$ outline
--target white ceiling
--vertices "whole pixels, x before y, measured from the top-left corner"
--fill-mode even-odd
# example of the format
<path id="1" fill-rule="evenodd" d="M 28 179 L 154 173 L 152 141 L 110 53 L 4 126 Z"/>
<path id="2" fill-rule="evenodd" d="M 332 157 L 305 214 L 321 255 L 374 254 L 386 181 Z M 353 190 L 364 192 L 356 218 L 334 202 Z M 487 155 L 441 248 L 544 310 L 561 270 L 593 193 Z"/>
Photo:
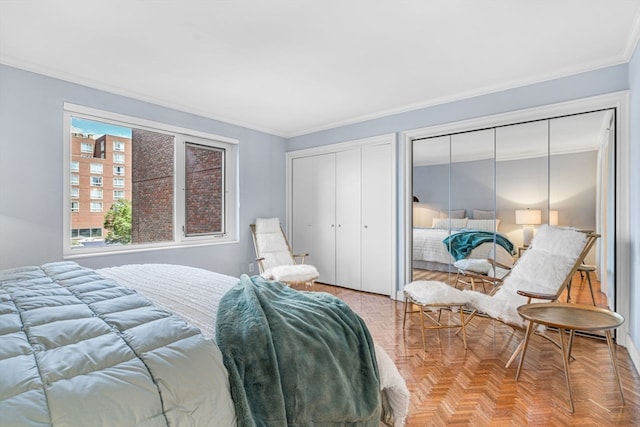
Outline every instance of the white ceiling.
<path id="1" fill-rule="evenodd" d="M 0 62 L 5 64 L 235 124 L 288 137 L 345 124 L 622 63 L 628 62 L 640 35 L 640 0 L 321 0 L 101 0 L 0 0 Z"/>

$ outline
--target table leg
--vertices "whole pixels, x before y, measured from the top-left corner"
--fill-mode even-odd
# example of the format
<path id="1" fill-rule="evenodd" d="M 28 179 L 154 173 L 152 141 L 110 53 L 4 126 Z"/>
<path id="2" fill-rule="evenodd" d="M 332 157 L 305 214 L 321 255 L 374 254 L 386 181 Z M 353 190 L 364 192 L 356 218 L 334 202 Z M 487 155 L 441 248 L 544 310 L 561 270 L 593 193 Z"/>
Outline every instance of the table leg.
<path id="1" fill-rule="evenodd" d="M 614 372 L 618 385 L 623 405 L 625 404 L 625 401 L 622 387 L 618 371 L 614 352 L 614 348 L 611 335 L 611 330 L 605 331 L 610 354 L 613 366 Z"/>
<path id="2" fill-rule="evenodd" d="M 569 367 L 569 363 L 568 350 L 566 342 L 565 343 L 566 338 L 565 336 L 566 330 L 559 328 L 561 348 L 563 356 L 563 360 L 565 375 L 566 384 L 568 389 L 570 404 L 570 412 L 574 414 L 574 405 L 573 401 L 572 390 L 570 380 Z"/>
<path id="3" fill-rule="evenodd" d="M 521 358 L 520 358 L 516 374 L 516 380 L 517 382 L 522 368 L 528 344 L 530 337 L 534 331 L 535 323 L 531 321 L 529 321 L 525 335 L 525 338 L 518 347 L 507 364 L 508 367 L 512 361 L 517 354 L 517 353 L 521 352 Z"/>

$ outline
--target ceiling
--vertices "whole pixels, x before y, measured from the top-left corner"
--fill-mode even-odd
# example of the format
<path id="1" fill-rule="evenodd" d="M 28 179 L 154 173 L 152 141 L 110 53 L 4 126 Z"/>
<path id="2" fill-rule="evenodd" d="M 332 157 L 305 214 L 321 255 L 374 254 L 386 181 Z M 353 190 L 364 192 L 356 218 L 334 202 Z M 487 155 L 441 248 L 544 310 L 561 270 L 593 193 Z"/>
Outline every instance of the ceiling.
<path id="1" fill-rule="evenodd" d="M 76 0 L 0 0 L 0 62 L 6 64 L 149 102 L 286 137 L 293 136 L 604 67 L 628 62 L 640 35 L 640 0 L 445 0 L 435 1 L 413 0 L 207 0 L 120 0 L 98 1 Z"/>

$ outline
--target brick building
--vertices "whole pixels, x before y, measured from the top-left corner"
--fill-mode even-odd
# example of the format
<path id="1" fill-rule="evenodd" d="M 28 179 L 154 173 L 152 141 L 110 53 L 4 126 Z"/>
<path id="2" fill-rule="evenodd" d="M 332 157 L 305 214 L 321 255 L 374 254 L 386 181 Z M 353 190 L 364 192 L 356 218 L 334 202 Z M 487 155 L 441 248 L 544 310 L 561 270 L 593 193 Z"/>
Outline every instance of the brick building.
<path id="1" fill-rule="evenodd" d="M 94 135 L 89 135 L 74 133 L 71 138 L 71 239 L 90 238 L 100 239 L 107 234 L 103 229 L 104 215 L 116 199 L 131 199 L 132 194 L 131 177 L 132 166 L 131 139 L 112 135 L 103 135 L 94 139 Z"/>

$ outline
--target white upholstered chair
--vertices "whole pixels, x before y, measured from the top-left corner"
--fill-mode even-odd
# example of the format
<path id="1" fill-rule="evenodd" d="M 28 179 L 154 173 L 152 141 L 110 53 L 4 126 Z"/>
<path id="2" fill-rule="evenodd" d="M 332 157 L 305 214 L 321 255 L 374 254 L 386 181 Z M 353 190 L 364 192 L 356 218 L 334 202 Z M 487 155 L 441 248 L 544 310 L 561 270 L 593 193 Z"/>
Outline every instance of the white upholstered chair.
<path id="1" fill-rule="evenodd" d="M 317 269 L 312 265 L 304 264 L 305 257 L 309 254 L 293 254 L 282 229 L 278 218 L 257 218 L 255 224 L 250 225 L 260 273 L 265 279 L 278 281 L 290 285 L 300 285 L 311 286 L 319 276 Z M 300 259 L 299 264 L 295 259 Z"/>

